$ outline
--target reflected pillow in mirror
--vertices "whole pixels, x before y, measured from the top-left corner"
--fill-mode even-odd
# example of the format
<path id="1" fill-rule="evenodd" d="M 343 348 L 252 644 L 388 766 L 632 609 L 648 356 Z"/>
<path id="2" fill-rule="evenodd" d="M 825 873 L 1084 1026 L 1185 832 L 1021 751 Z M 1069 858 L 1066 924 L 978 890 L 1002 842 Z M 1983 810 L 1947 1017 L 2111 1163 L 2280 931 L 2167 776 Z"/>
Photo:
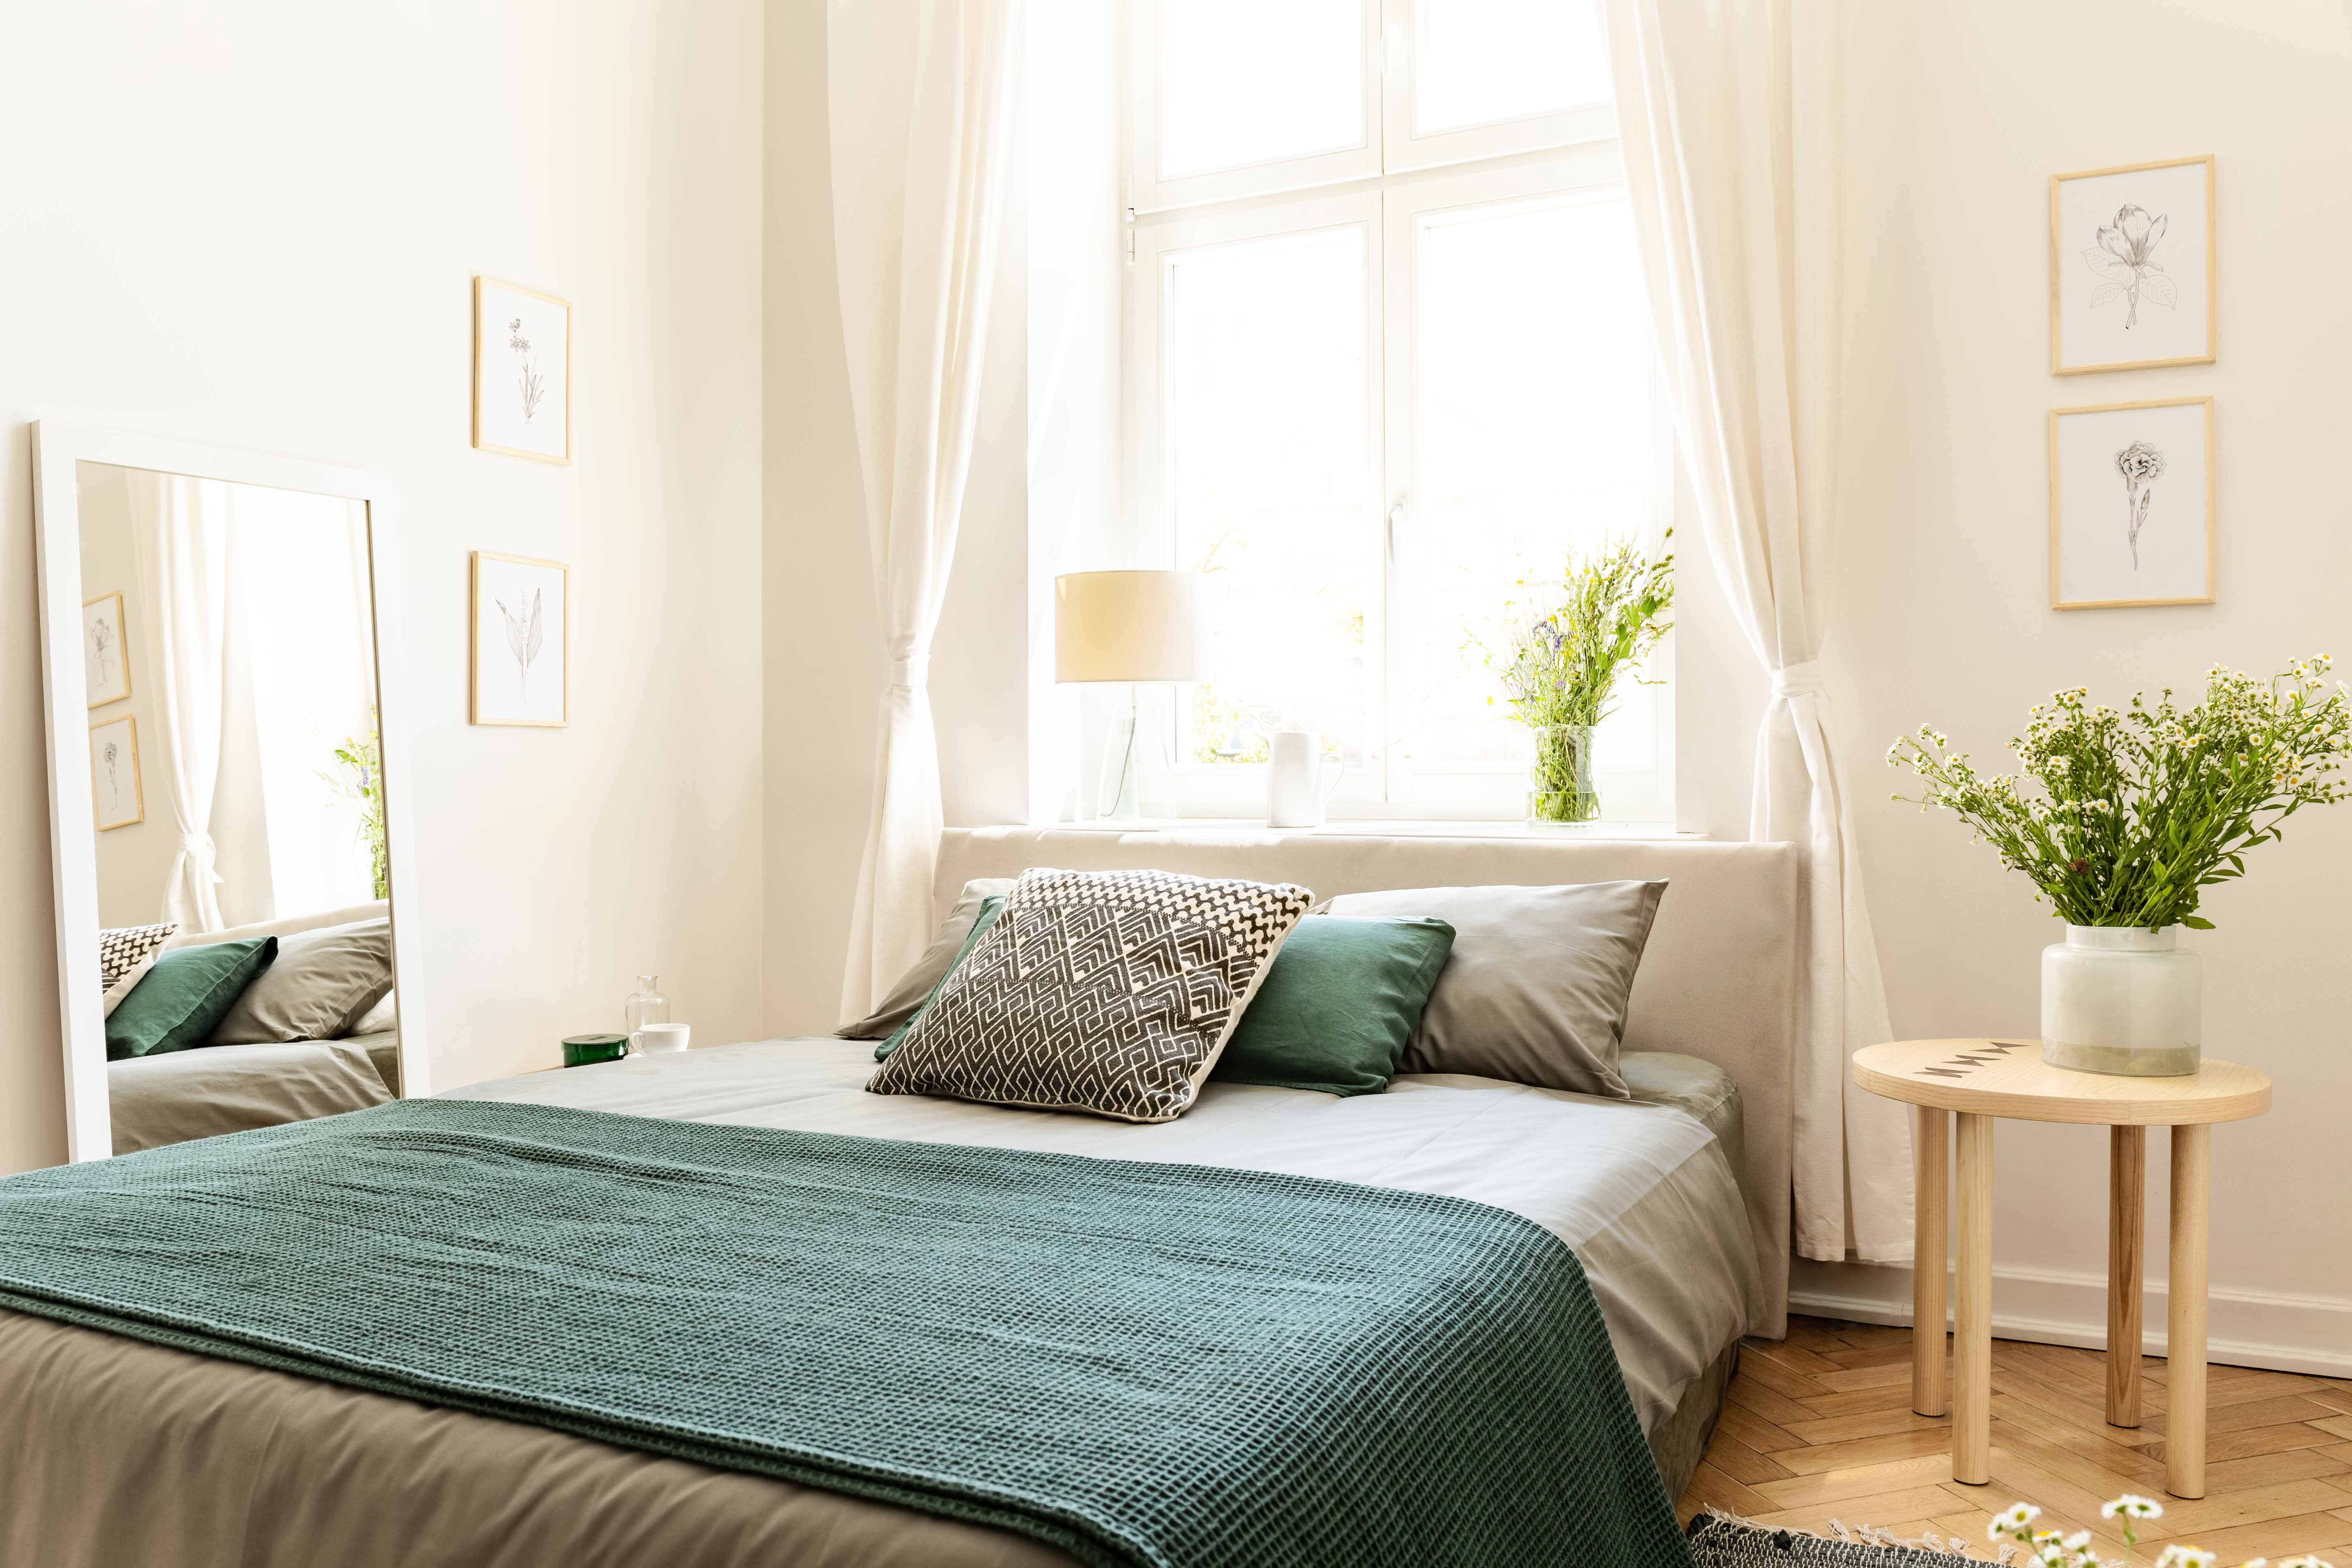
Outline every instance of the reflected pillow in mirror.
<path id="1" fill-rule="evenodd" d="M 131 970 L 152 959 L 178 930 L 178 922 L 165 922 L 145 926 L 105 929 L 100 931 L 100 979 L 102 991 L 112 991 Z"/>
<path id="2" fill-rule="evenodd" d="M 350 1027 L 345 1037 L 356 1037 L 393 1031 L 397 1028 L 397 1003 L 395 991 L 387 991 L 383 997 Z"/>
<path id="3" fill-rule="evenodd" d="M 249 984 L 276 959 L 279 943 L 275 936 L 205 944 L 166 951 L 106 1021 L 108 1058 L 121 1059 L 193 1048 L 203 1046 Z"/>
<path id="4" fill-rule="evenodd" d="M 278 960 L 253 980 L 220 1019 L 206 1042 L 215 1046 L 335 1039 L 345 1037 L 393 987 L 390 920 L 380 918 L 282 936 Z"/>
<path id="5" fill-rule="evenodd" d="M 117 1008 L 154 965 L 155 956 L 152 953 L 140 959 L 105 991 L 102 1005 L 102 1016 L 110 1017 Z"/>

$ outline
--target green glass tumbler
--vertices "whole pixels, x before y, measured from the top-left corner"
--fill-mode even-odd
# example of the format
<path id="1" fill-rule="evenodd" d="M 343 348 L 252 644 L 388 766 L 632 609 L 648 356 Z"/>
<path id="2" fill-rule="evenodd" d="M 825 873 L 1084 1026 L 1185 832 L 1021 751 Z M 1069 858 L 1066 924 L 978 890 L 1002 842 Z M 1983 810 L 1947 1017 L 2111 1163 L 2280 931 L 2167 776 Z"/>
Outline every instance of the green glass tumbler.
<path id="1" fill-rule="evenodd" d="M 627 1057 L 630 1040 L 626 1035 L 602 1033 L 567 1037 L 562 1041 L 565 1067 L 570 1068 L 614 1061 Z"/>

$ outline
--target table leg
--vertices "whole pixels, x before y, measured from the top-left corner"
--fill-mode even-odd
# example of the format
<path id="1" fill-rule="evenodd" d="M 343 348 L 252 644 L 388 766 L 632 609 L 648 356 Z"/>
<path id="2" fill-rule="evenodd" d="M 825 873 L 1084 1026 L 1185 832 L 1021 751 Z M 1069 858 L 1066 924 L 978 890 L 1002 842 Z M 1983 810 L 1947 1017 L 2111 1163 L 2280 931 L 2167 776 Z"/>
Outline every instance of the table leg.
<path id="1" fill-rule="evenodd" d="M 2141 1373 L 2146 1128 L 2139 1126 L 2111 1127 L 2110 1220 L 2106 1350 L 2106 1422 L 2117 1427 L 2137 1428 L 2141 1425 Z"/>
<path id="2" fill-rule="evenodd" d="M 1915 1138 L 1915 1223 L 1913 1410 L 1919 1415 L 1937 1417 L 1947 1414 L 1946 1262 L 1948 1246 L 1948 1204 L 1951 1112 L 1938 1109 L 1919 1106 Z"/>
<path id="3" fill-rule="evenodd" d="M 2205 1447 L 2207 1405 L 2207 1301 L 2209 1261 L 2210 1127 L 2203 1124 L 2173 1127 L 2171 1136 L 2169 1273 L 2168 1286 L 2168 1390 L 2166 1447 L 2166 1489 L 2177 1498 L 2194 1499 L 2205 1496 Z"/>
<path id="4" fill-rule="evenodd" d="M 1953 1471 L 1956 1481 L 1978 1486 L 1990 1481 L 1990 1394 L 1993 1116 L 1958 1112 L 1956 1135 L 1958 1224 L 1953 1391 Z"/>

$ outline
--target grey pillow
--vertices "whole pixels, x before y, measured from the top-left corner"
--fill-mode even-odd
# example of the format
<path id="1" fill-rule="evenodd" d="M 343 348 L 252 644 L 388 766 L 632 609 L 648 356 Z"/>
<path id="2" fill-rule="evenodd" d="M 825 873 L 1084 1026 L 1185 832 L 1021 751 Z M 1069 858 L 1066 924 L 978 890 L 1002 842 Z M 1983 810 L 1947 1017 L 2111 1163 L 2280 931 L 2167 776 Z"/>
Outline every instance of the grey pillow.
<path id="1" fill-rule="evenodd" d="M 845 1038 L 885 1039 L 913 1016 L 944 978 L 961 952 L 986 898 L 1008 894 L 1013 886 L 1012 879 L 982 879 L 968 882 L 928 947 L 868 1017 L 838 1027 L 834 1034 Z"/>
<path id="2" fill-rule="evenodd" d="M 1400 1064 L 1401 1072 L 1471 1074 L 1540 1087 L 1621 1099 L 1632 1098 L 1619 1064 L 1630 992 L 1666 882 L 1659 879 L 1546 887 L 1495 886 L 1397 890 L 1340 896 L 1330 902 L 1334 915 L 1431 915 L 1454 926 L 1456 940 Z"/>
<path id="3" fill-rule="evenodd" d="M 390 919 L 379 918 L 282 936 L 277 961 L 247 987 L 209 1038 L 211 1046 L 340 1039 L 393 988 Z"/>

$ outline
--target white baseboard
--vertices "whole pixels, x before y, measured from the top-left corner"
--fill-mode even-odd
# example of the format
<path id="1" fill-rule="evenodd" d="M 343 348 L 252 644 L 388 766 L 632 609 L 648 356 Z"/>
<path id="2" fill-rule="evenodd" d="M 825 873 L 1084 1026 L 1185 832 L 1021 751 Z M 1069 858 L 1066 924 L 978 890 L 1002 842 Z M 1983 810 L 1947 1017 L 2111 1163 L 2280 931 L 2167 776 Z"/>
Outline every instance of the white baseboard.
<path id="1" fill-rule="evenodd" d="M 2335 1377 L 2352 1377 L 2352 1300 L 2214 1288 L 2209 1294 L 2209 1362 Z M 1999 1337 L 2095 1349 L 2105 1348 L 2105 1284 L 2104 1276 L 2024 1268 L 1995 1268 L 1993 1332 Z M 1825 1262 L 1793 1260 L 1790 1304 L 1792 1312 L 1895 1326 L 1910 1326 L 1912 1272 L 1909 1267 Z M 2162 1282 L 2150 1282 L 2143 1298 L 2144 1354 L 2161 1356 L 2166 1352 L 2167 1294 Z"/>

